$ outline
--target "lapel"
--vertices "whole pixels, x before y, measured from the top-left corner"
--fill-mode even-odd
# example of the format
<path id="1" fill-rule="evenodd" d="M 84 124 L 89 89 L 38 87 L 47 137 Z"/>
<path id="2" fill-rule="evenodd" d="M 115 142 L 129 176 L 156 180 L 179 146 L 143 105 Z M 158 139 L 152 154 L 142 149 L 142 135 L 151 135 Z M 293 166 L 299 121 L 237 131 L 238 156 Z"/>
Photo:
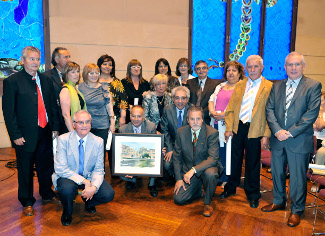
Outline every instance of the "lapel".
<path id="1" fill-rule="evenodd" d="M 209 89 L 209 86 L 212 81 L 211 80 L 208 76 L 207 78 L 204 86 L 203 92 L 202 90 L 201 102 L 205 96 L 206 96 Z"/>
<path id="2" fill-rule="evenodd" d="M 143 121 L 142 125 L 141 126 L 141 134 L 146 134 L 147 132 L 147 128 L 146 121 Z"/>
<path id="3" fill-rule="evenodd" d="M 204 141 L 206 136 L 206 132 L 207 132 L 205 124 L 202 124 L 201 128 L 197 142 L 196 151 L 195 149 L 194 157 L 196 158 L 201 151 L 204 145 Z"/>
<path id="4" fill-rule="evenodd" d="M 252 118 L 253 118 L 255 114 L 258 107 L 257 105 L 261 96 L 261 95 L 265 88 L 265 79 L 266 78 L 262 77 L 261 83 L 255 99 L 253 108 L 252 113 Z"/>
<path id="5" fill-rule="evenodd" d="M 186 148 L 185 146 L 184 149 L 189 151 L 190 155 L 190 159 L 193 160 L 194 158 L 193 148 L 192 139 L 191 127 L 188 125 L 185 130 L 184 135 L 184 137 L 186 141 L 185 140 L 186 144 Z"/>
<path id="6" fill-rule="evenodd" d="M 240 100 L 239 100 L 241 104 L 243 97 L 244 99 L 245 90 L 248 79 L 249 78 L 244 78 L 246 79 L 243 79 L 241 84 L 240 85 L 239 92 L 239 96 Z"/>
<path id="7" fill-rule="evenodd" d="M 126 133 L 134 133 L 132 124 L 133 123 L 129 122 L 126 127 L 125 132 Z"/>
<path id="8" fill-rule="evenodd" d="M 177 131 L 178 119 L 178 114 L 176 112 L 176 107 L 173 103 L 171 106 L 171 116 L 172 116 L 171 118 L 173 122 L 173 125 L 175 129 L 175 131 Z"/>
<path id="9" fill-rule="evenodd" d="M 289 108 L 290 108 L 298 96 L 306 85 L 306 78 L 307 77 L 303 76 L 300 81 L 297 87 L 291 102 Z"/>
<path id="10" fill-rule="evenodd" d="M 277 98 L 280 102 L 281 106 L 280 108 L 284 111 L 285 111 L 286 99 L 286 85 L 287 79 L 284 79 L 280 85 L 279 88 L 279 97 Z"/>
<path id="11" fill-rule="evenodd" d="M 187 112 L 189 108 L 189 107 L 188 103 L 185 107 L 185 109 L 184 113 L 182 126 L 186 126 L 188 124 L 187 119 Z"/>
<path id="12" fill-rule="evenodd" d="M 54 82 L 60 87 L 62 87 L 62 83 L 60 77 L 56 68 L 54 67 L 51 72 L 52 72 L 52 77 L 54 78 Z"/>
<path id="13" fill-rule="evenodd" d="M 69 140 L 70 139 L 71 148 L 74 158 L 75 158 L 76 166 L 78 166 L 79 162 L 79 147 L 77 139 L 77 135 L 75 131 L 72 131 L 72 135 L 71 133 Z"/>
<path id="14" fill-rule="evenodd" d="M 94 145 L 94 138 L 92 134 L 90 133 L 88 133 L 87 142 L 85 147 L 84 162 L 84 171 L 86 168 L 87 164 L 92 152 L 92 149 Z"/>

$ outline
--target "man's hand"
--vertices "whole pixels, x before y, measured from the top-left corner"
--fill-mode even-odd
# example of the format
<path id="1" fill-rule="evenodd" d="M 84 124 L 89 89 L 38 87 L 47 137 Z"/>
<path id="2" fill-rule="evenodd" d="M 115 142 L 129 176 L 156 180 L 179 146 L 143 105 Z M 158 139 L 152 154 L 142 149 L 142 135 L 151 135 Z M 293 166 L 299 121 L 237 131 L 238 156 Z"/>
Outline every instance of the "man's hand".
<path id="1" fill-rule="evenodd" d="M 170 161 L 173 154 L 173 151 L 169 151 L 171 152 L 167 152 L 164 157 L 165 162 L 166 161 Z"/>
<path id="2" fill-rule="evenodd" d="M 84 179 L 82 182 L 83 185 L 84 183 L 85 187 L 86 188 L 91 186 L 91 182 L 87 179 Z"/>
<path id="3" fill-rule="evenodd" d="M 175 185 L 174 189 L 174 193 L 177 195 L 181 187 L 183 187 L 184 191 L 186 191 L 185 185 L 183 180 L 178 180 Z"/>
<path id="4" fill-rule="evenodd" d="M 290 137 L 291 137 L 289 132 L 285 130 L 281 130 L 277 132 L 276 135 L 277 139 L 280 141 L 284 141 L 288 139 Z"/>
<path id="5" fill-rule="evenodd" d="M 229 137 L 232 137 L 233 136 L 233 132 L 229 131 L 226 131 L 224 135 L 225 135 L 225 140 L 227 144 Z"/>
<path id="6" fill-rule="evenodd" d="M 261 140 L 261 145 L 263 149 L 268 149 L 269 145 L 269 138 L 264 136 Z"/>
<path id="7" fill-rule="evenodd" d="M 57 131 L 52 131 L 52 138 L 53 140 L 58 136 L 59 132 Z"/>
<path id="8" fill-rule="evenodd" d="M 195 173 L 193 169 L 190 170 L 184 175 L 183 180 L 188 184 L 190 184 L 190 180 Z"/>
<path id="9" fill-rule="evenodd" d="M 19 146 L 25 145 L 24 144 L 25 140 L 22 136 L 21 138 L 14 140 L 14 143 Z"/>
<path id="10" fill-rule="evenodd" d="M 94 186 L 89 186 L 91 187 L 84 187 L 86 188 L 82 191 L 82 195 L 80 195 L 86 199 L 86 201 L 91 200 L 93 196 L 97 190 L 98 189 Z"/>

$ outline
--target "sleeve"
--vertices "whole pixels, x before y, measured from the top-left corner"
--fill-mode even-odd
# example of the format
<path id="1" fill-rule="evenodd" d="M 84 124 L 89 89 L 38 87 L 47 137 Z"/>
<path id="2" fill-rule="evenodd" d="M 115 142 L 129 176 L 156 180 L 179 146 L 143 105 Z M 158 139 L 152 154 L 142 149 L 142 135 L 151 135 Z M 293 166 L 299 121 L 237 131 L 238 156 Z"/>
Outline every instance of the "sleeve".
<path id="1" fill-rule="evenodd" d="M 162 134 L 164 134 L 165 142 L 164 141 L 166 149 L 167 147 L 167 152 L 173 151 L 173 144 L 172 144 L 169 132 L 169 128 L 167 114 L 166 109 L 164 109 L 160 124 Z"/>
<path id="2" fill-rule="evenodd" d="M 225 119 L 226 131 L 230 131 L 231 132 L 233 131 L 234 121 L 234 110 L 236 106 L 240 105 L 241 104 L 236 104 L 236 99 L 238 95 L 236 94 L 238 93 L 236 88 L 238 84 L 237 82 L 237 84 L 227 106 L 227 108 L 225 114 Z"/>
<path id="3" fill-rule="evenodd" d="M 173 161 L 175 177 L 175 181 L 182 180 L 182 176 L 181 171 L 183 165 L 182 152 L 182 148 L 181 139 L 179 133 L 180 132 L 177 132 L 175 144 L 175 147 L 174 152 L 172 157 Z"/>
<path id="4" fill-rule="evenodd" d="M 273 84 L 266 106 L 266 115 L 268 126 L 273 134 L 274 134 L 283 129 L 278 122 L 276 117 L 275 114 L 275 85 Z"/>
<path id="5" fill-rule="evenodd" d="M 97 142 L 99 142 L 99 144 L 97 148 L 98 151 L 97 158 L 94 169 L 93 168 L 91 180 L 91 184 L 97 188 L 97 192 L 100 187 L 104 179 L 104 153 L 103 140 L 101 139 Z"/>

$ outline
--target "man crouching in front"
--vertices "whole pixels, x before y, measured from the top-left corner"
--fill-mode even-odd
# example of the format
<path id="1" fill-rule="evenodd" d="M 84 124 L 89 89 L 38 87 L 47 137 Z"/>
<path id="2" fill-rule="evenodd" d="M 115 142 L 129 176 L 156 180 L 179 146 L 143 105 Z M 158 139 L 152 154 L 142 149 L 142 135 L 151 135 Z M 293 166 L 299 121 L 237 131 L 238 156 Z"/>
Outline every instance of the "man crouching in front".
<path id="1" fill-rule="evenodd" d="M 53 175 L 53 183 L 59 192 L 59 196 L 63 206 L 63 211 L 61 219 L 62 226 L 66 226 L 70 225 L 72 221 L 73 201 L 78 193 L 78 189 L 83 189 L 81 196 L 83 201 L 85 202 L 85 210 L 90 213 L 95 213 L 96 209 L 95 206 L 100 204 L 109 202 L 113 200 L 115 192 L 110 185 L 104 178 L 104 165 L 103 140 L 100 138 L 90 133 L 91 125 L 91 116 L 86 110 L 80 110 L 75 113 L 73 117 L 73 125 L 75 130 L 59 136 L 58 141 L 57 150 L 54 162 L 55 173 Z"/>
<path id="2" fill-rule="evenodd" d="M 188 111 L 187 117 L 189 125 L 179 128 L 177 132 L 175 146 L 175 151 L 173 155 L 174 169 L 175 173 L 176 183 L 174 190 L 174 202 L 179 205 L 182 205 L 196 198 L 202 197 L 202 183 L 205 191 L 203 216 L 210 217 L 213 213 L 213 208 L 211 205 L 211 201 L 217 185 L 219 176 L 222 172 L 223 168 L 219 159 L 218 140 L 218 132 L 213 128 L 203 123 L 203 115 L 201 107 L 191 107 Z"/>

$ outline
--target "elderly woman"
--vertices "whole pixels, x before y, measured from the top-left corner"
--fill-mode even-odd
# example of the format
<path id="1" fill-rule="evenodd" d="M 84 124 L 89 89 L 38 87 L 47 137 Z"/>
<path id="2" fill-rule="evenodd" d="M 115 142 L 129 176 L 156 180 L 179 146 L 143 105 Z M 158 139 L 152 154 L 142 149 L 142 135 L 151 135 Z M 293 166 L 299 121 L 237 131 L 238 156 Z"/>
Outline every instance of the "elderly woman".
<path id="1" fill-rule="evenodd" d="M 86 110 L 87 109 L 85 100 L 82 94 L 76 86 L 79 82 L 80 78 L 80 67 L 77 63 L 73 62 L 68 62 L 65 67 L 62 74 L 63 86 L 59 96 L 60 97 L 60 101 L 63 119 L 64 117 L 65 127 L 61 128 L 60 134 L 66 133 L 74 130 L 73 125 L 72 118 L 75 112 L 82 109 Z"/>
<path id="2" fill-rule="evenodd" d="M 221 160 L 223 166 L 226 167 L 226 154 L 225 139 L 224 135 L 225 129 L 224 119 L 225 115 L 225 111 L 235 87 L 236 83 L 241 80 L 245 77 L 245 71 L 244 66 L 240 63 L 235 61 L 231 61 L 226 64 L 224 71 L 223 78 L 227 81 L 222 83 L 217 86 L 214 92 L 210 97 L 209 104 L 208 104 L 210 116 L 211 116 L 211 121 L 210 125 L 216 128 L 219 132 L 219 153 Z M 224 171 L 220 177 L 218 182 L 222 182 L 221 188 L 225 188 L 224 187 L 228 179 Z"/>
<path id="3" fill-rule="evenodd" d="M 148 81 L 145 80 L 142 76 L 142 66 L 140 62 L 136 59 L 132 59 L 128 64 L 127 67 L 127 71 L 126 76 L 127 77 L 122 80 L 123 87 L 124 86 L 126 93 L 128 97 L 128 101 L 130 108 L 130 109 L 135 105 L 142 105 L 143 95 L 143 93 L 151 89 Z M 127 123 L 130 121 L 129 116 L 130 118 L 130 113 L 128 109 L 127 114 Z"/>
<path id="4" fill-rule="evenodd" d="M 115 124 L 115 128 L 118 129 L 122 125 L 126 123 L 126 111 L 128 108 L 128 101 L 123 84 L 121 82 L 115 75 L 115 62 L 112 57 L 105 54 L 100 57 L 97 61 L 97 65 L 100 70 L 100 74 L 99 83 L 101 83 L 103 89 L 108 91 L 111 93 L 112 99 L 111 101 L 113 105 L 113 110 L 116 117 Z"/>
<path id="5" fill-rule="evenodd" d="M 178 62 L 177 61 L 176 70 L 176 75 L 180 77 L 178 77 L 179 82 L 182 86 L 186 86 L 187 88 L 187 80 L 188 80 L 196 77 L 192 76 L 193 71 L 190 64 L 189 60 L 186 58 L 180 58 Z"/>
<path id="6" fill-rule="evenodd" d="M 115 122 L 111 94 L 106 90 L 104 90 L 99 82 L 100 69 L 96 64 L 92 63 L 88 63 L 84 68 L 82 74 L 84 82 L 78 85 L 78 89 L 83 95 L 87 104 L 87 111 L 91 114 L 92 118 L 92 123 L 91 132 L 97 136 L 101 137 L 104 141 L 104 151 L 106 146 L 108 135 L 108 131 L 110 130 L 115 133 Z"/>
<path id="7" fill-rule="evenodd" d="M 177 78 L 171 75 L 171 68 L 168 61 L 164 58 L 159 58 L 161 59 L 158 59 L 155 65 L 155 75 L 160 74 L 162 74 L 168 76 L 167 88 L 167 92 L 171 92 L 171 91 L 173 88 L 181 85 Z M 154 89 L 153 86 L 152 89 Z"/>
<path id="8" fill-rule="evenodd" d="M 152 79 L 151 83 L 154 89 L 154 91 L 153 92 L 149 92 L 144 95 L 143 104 L 144 109 L 145 107 L 145 119 L 146 119 L 152 122 L 156 125 L 158 131 L 160 132 L 160 123 L 163 112 L 164 107 L 172 103 L 171 93 L 166 92 L 168 78 L 166 75 L 162 74 L 156 74 Z"/>

